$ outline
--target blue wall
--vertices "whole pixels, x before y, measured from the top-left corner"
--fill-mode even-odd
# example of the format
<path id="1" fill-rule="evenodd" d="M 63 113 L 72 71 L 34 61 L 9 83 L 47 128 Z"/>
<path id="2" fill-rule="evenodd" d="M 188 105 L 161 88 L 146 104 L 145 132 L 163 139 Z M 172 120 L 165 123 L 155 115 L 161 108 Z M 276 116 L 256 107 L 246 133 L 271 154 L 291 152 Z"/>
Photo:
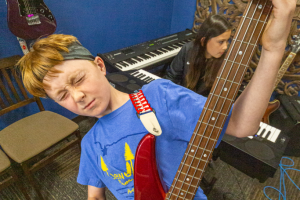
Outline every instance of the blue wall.
<path id="1" fill-rule="evenodd" d="M 174 0 L 173 12 L 171 24 L 171 28 L 170 32 L 173 33 L 179 32 L 186 29 L 187 28 L 192 29 L 193 26 L 194 16 L 196 9 L 196 0 L 184 0 L 186 1 L 178 0 Z"/>
<path id="2" fill-rule="evenodd" d="M 57 23 L 56 33 L 69 34 L 76 36 L 82 44 L 90 50 L 93 55 L 107 52 L 161 37 L 193 27 L 193 17 L 196 7 L 196 0 L 189 0 L 185 1 L 175 0 L 166 0 L 162 1 L 158 0 L 147 1 L 135 0 L 128 1 L 106 0 L 91 0 L 87 1 L 75 0 L 60 0 L 55 1 L 51 0 L 44 0 L 45 4 L 49 7 L 56 19 Z M 7 10 L 5 0 L 0 0 L 0 58 L 16 55 L 23 55 L 16 37 L 8 29 L 6 20 Z M 32 105 L 18 110 L 0 117 L 0 130 L 10 124 L 15 120 L 31 114 L 38 111 L 36 106 Z M 63 115 L 69 118 L 74 118 L 76 115 L 59 106 L 49 99 L 41 99 L 46 109 Z"/>

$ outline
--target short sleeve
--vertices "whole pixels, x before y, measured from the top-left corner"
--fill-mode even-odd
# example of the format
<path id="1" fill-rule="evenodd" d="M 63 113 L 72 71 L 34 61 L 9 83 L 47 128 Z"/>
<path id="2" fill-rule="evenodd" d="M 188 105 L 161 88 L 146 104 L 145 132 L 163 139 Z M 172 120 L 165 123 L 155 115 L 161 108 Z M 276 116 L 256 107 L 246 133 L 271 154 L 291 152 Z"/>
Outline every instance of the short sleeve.
<path id="1" fill-rule="evenodd" d="M 175 56 L 170 65 L 166 71 L 166 75 L 163 77 L 171 81 L 177 84 L 181 84 L 183 78 L 184 72 L 184 65 L 186 57 L 186 45 L 184 45 L 176 56 Z"/>
<path id="2" fill-rule="evenodd" d="M 104 183 L 102 182 L 97 173 L 97 156 L 94 155 L 96 155 L 90 147 L 88 139 L 90 138 L 87 134 L 82 140 L 81 145 L 81 153 L 79 169 L 77 180 L 78 183 L 84 185 L 89 185 L 100 188 L 106 187 Z"/>
<path id="3" fill-rule="evenodd" d="M 181 133 L 187 132 L 188 133 L 193 133 L 199 118 L 206 102 L 207 98 L 200 95 L 184 87 L 174 84 L 170 82 L 166 90 L 165 94 L 166 102 L 170 120 L 173 126 L 176 130 L 177 137 L 183 140 L 190 141 L 191 134 L 182 135 Z M 226 130 L 230 118 L 231 110 L 230 113 L 226 120 L 219 138 L 217 145 L 219 144 Z"/>

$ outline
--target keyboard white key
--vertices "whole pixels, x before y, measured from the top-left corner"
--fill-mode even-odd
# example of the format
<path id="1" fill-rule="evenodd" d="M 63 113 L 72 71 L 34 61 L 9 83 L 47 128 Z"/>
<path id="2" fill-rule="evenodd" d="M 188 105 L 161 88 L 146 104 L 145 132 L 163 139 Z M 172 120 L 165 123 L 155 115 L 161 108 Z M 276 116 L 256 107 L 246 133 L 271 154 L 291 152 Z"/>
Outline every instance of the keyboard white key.
<path id="1" fill-rule="evenodd" d="M 131 73 L 131 75 L 135 76 L 135 77 L 140 79 L 141 80 L 145 81 L 145 82 L 149 83 L 154 80 L 159 79 L 161 78 L 151 73 L 141 69 L 139 70 L 138 70 L 134 72 Z"/>
<path id="2" fill-rule="evenodd" d="M 178 47 L 178 48 L 171 50 L 170 50 L 167 52 L 162 52 L 162 54 L 154 56 L 149 54 L 144 54 L 150 57 L 149 59 L 145 59 L 141 57 L 137 57 L 144 60 L 142 61 L 137 61 L 137 63 L 131 64 L 127 62 L 123 61 L 124 63 L 128 65 L 129 66 L 122 66 L 121 64 L 121 70 L 124 71 L 134 70 L 143 68 L 149 66 L 158 62 L 161 61 L 165 60 L 172 57 L 176 56 L 181 49 L 181 47 Z"/>
<path id="3" fill-rule="evenodd" d="M 248 136 L 248 138 L 253 139 L 253 137 L 259 137 L 264 138 L 270 141 L 275 143 L 281 131 L 281 130 L 271 126 L 265 123 L 261 122 L 260 123 L 260 127 L 257 133 L 253 136 Z"/>

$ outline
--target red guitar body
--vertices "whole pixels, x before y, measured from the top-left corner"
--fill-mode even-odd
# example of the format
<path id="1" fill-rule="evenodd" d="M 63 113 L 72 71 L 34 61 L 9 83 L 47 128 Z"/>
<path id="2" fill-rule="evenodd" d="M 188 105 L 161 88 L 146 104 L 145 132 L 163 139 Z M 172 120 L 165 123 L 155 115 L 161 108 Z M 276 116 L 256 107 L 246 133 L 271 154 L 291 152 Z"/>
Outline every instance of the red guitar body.
<path id="1" fill-rule="evenodd" d="M 135 200 L 164 200 L 166 195 L 163 189 L 157 169 L 156 163 L 155 152 L 155 136 L 151 134 L 146 134 L 142 139 L 139 144 L 135 154 L 134 173 L 134 190 Z"/>
<path id="2" fill-rule="evenodd" d="M 8 26 L 11 32 L 18 37 L 24 39 L 36 39 L 42 36 L 46 36 L 51 34 L 55 32 L 56 28 L 56 21 L 54 17 L 51 12 L 42 0 L 7 0 L 7 16 Z"/>
<path id="3" fill-rule="evenodd" d="M 280 105 L 280 101 L 278 100 L 273 100 L 273 101 L 268 103 L 268 106 L 262 119 L 262 123 L 263 122 L 267 124 L 269 124 L 269 118 L 270 114 L 277 110 L 278 109 Z"/>

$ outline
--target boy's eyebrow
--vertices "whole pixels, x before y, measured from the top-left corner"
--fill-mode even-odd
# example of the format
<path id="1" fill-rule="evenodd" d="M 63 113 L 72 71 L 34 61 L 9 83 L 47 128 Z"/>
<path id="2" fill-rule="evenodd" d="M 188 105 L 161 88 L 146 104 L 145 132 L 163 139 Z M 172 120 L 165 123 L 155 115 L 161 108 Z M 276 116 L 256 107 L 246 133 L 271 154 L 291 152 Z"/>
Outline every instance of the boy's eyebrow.
<path id="1" fill-rule="evenodd" d="M 68 82 L 66 83 L 73 83 L 74 79 L 78 76 L 78 73 L 82 70 L 77 70 L 73 72 L 68 78 Z"/>
<path id="2" fill-rule="evenodd" d="M 77 70 L 75 71 L 69 76 L 67 80 L 67 84 L 73 83 L 74 79 L 77 77 L 78 73 L 80 70 Z M 59 89 L 59 90 L 55 92 L 55 97 L 57 97 L 61 92 L 65 91 L 65 89 L 66 85 L 63 89 Z"/>

